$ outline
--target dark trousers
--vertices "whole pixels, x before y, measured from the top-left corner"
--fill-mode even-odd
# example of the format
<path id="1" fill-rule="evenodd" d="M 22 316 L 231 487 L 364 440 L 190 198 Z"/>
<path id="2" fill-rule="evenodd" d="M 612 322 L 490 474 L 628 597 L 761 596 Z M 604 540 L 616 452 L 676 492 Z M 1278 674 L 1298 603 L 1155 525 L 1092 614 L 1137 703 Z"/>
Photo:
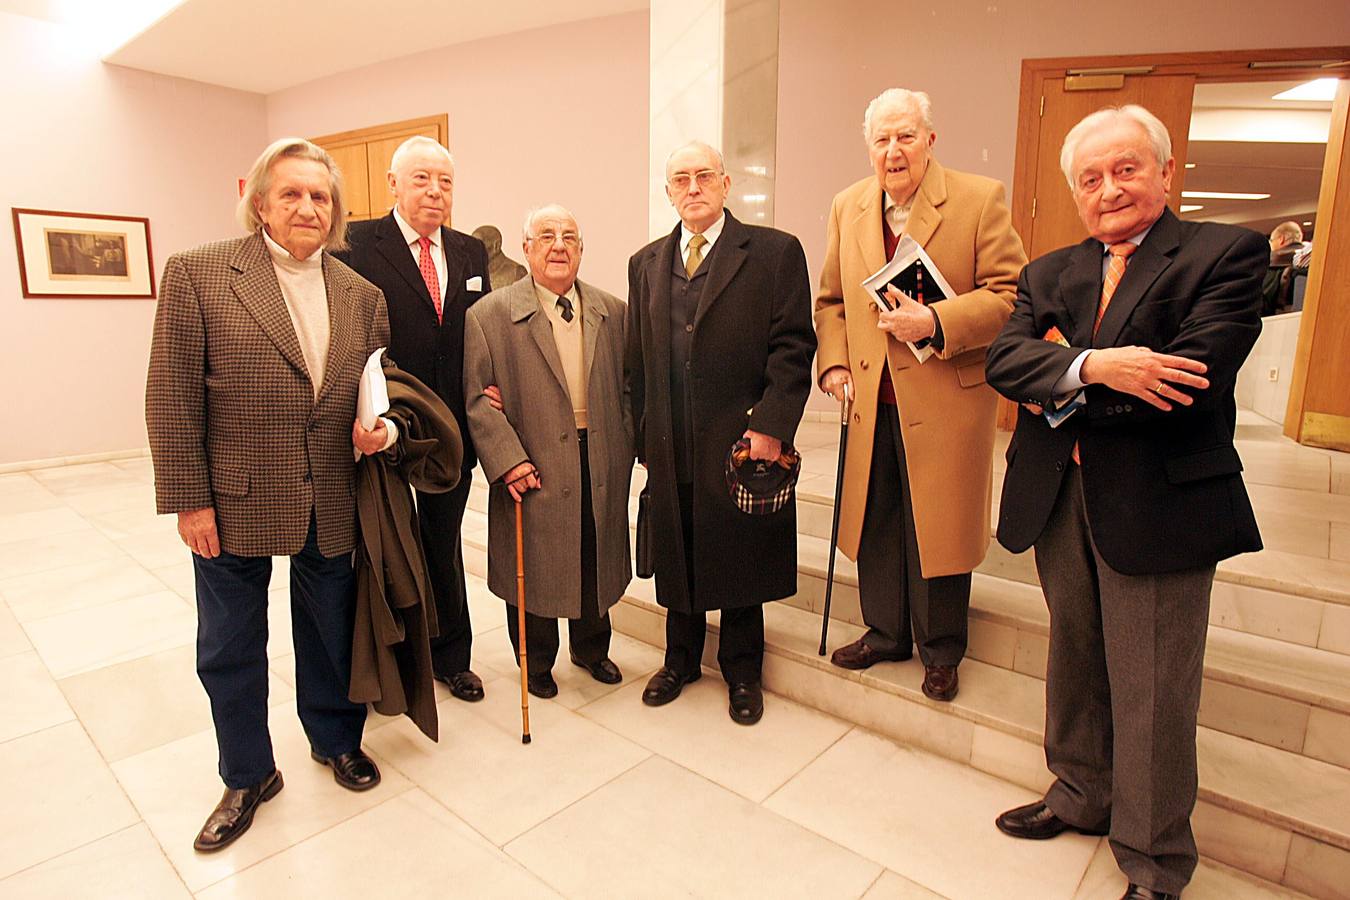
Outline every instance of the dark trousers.
<path id="1" fill-rule="evenodd" d="M 597 585 L 597 544 L 586 436 L 586 431 L 582 428 L 578 433 L 581 485 L 581 617 L 568 619 L 569 650 L 582 663 L 593 664 L 608 658 L 612 631 L 608 614 L 600 612 Z M 557 619 L 537 616 L 529 612 L 527 603 L 526 618 L 527 665 L 531 675 L 550 672 L 555 662 L 560 643 Z M 506 606 L 508 630 L 513 649 L 519 661 L 519 631 L 518 612 L 515 604 L 507 602 Z"/>
<path id="2" fill-rule="evenodd" d="M 1057 777 L 1045 800 L 1058 817 L 1083 828 L 1109 828 L 1109 844 L 1121 869 L 1132 882 L 1165 893 L 1181 893 L 1199 860 L 1189 821 L 1197 794 L 1196 729 L 1214 566 L 1156 575 L 1127 575 L 1114 571 L 1100 556 L 1089 532 L 1079 468 L 1070 464 L 1046 529 L 1035 545 L 1036 564 L 1051 616 L 1045 741 L 1047 765 Z"/>
<path id="3" fill-rule="evenodd" d="M 448 677 L 470 669 L 472 637 L 460 533 L 471 486 L 472 474 L 465 471 L 455 489 L 443 494 L 417 493 L 417 504 L 420 529 L 433 591 L 439 631 L 430 641 L 434 674 Z"/>
<path id="4" fill-rule="evenodd" d="M 271 557 L 243 557 L 223 552 L 213 560 L 193 555 L 198 613 L 197 672 L 210 700 L 219 753 L 219 772 L 227 787 L 238 789 L 261 783 L 275 768 L 268 726 L 267 594 L 272 565 Z M 290 558 L 290 593 L 298 714 L 313 750 L 323 757 L 334 757 L 359 748 L 367 709 L 348 700 L 355 601 L 355 577 L 350 553 L 330 558 L 319 553 L 313 517 L 304 549 Z"/>
<path id="5" fill-rule="evenodd" d="M 718 657 L 719 666 L 725 680 L 730 684 L 745 682 L 758 683 L 761 677 L 764 649 L 764 622 L 762 605 L 721 609 Z M 665 666 L 686 676 L 700 669 L 706 633 L 706 613 L 700 610 L 687 613 L 667 608 Z M 693 560 L 693 485 L 677 484 L 685 551 L 688 596 L 697 607 L 696 575 Z"/>
<path id="6" fill-rule="evenodd" d="M 968 636 L 968 613 L 971 573 L 929 578 L 922 577 L 904 448 L 896 406 L 879 402 L 869 478 L 867 500 L 857 560 L 860 599 L 863 618 L 869 629 L 863 638 L 868 646 L 883 652 L 908 652 L 915 642 L 924 665 L 957 666 L 964 657 Z"/>

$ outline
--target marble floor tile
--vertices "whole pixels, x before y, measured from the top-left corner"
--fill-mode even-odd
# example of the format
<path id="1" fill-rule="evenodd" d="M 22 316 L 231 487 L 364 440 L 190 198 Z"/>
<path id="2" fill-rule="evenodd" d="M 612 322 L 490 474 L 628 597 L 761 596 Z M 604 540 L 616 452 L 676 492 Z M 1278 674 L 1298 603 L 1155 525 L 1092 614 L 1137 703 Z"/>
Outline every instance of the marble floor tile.
<path id="1" fill-rule="evenodd" d="M 86 496 L 111 488 L 133 486 L 145 492 L 145 482 L 135 474 L 108 462 L 98 462 L 45 468 L 32 470 L 29 474 L 46 488 L 60 495 L 80 494 Z"/>
<path id="2" fill-rule="evenodd" d="M 1329 552 L 1330 530 L 1333 523 L 1325 519 L 1315 518 L 1300 514 L 1283 512 L 1257 507 L 1255 511 L 1263 544 L 1267 549 L 1317 558 L 1327 558 Z"/>
<path id="3" fill-rule="evenodd" d="M 880 866 L 666 760 L 655 757 L 634 768 L 507 845 L 505 850 L 568 897 L 697 897 L 853 898 L 861 896 L 880 874 Z"/>
<path id="4" fill-rule="evenodd" d="M 530 698 L 531 745 L 522 745 L 518 681 L 496 678 L 485 685 L 485 700 L 470 705 L 451 699 L 439 703 L 440 743 L 432 743 L 404 718 L 373 731 L 366 742 L 438 801 L 499 846 L 570 805 L 649 756 L 648 751 L 552 701 Z"/>
<path id="5" fill-rule="evenodd" d="M 24 622 L 163 591 L 165 584 L 138 563 L 124 556 L 66 566 L 48 571 L 0 579 L 0 596 L 4 597 L 16 618 Z"/>
<path id="6" fill-rule="evenodd" d="M 29 479 L 29 484 L 15 486 L 9 490 L 0 490 L 0 511 L 7 515 L 68 508 L 61 498 L 33 480 Z"/>
<path id="7" fill-rule="evenodd" d="M 85 530 L 52 536 L 31 538 L 0 544 L 0 572 L 8 578 L 106 559 L 124 557 L 123 550 L 92 527 Z"/>
<path id="8" fill-rule="evenodd" d="M 202 900 L 245 898 L 291 900 L 300 884 L 306 896 L 358 900 L 387 896 L 417 897 L 530 898 L 558 897 L 556 893 L 515 861 L 477 836 L 463 823 L 421 791 L 411 789 L 216 884 L 197 895 Z"/>
<path id="9" fill-rule="evenodd" d="M 88 530 L 89 524 L 79 514 L 64 506 L 50 509 L 20 512 L 10 512 L 6 503 L 4 512 L 0 514 L 0 544 L 35 538 L 56 536 Z"/>
<path id="10" fill-rule="evenodd" d="M 358 793 L 343 789 L 334 782 L 331 770 L 313 762 L 292 702 L 271 707 L 269 725 L 276 761 L 286 786 L 274 799 L 261 807 L 248 834 L 234 844 L 213 854 L 197 854 L 192 848 L 193 839 L 224 790 L 216 772 L 217 750 L 213 732 L 204 731 L 111 764 L 115 775 L 188 888 L 194 893 L 408 790 L 412 786 L 392 765 L 372 752 L 382 772 L 382 784 L 371 790 Z"/>
<path id="11" fill-rule="evenodd" d="M 764 806 L 933 890 L 950 897 L 1071 897 L 1094 852 L 1096 839 L 1074 834 L 1035 844 L 1003 836 L 992 821 L 1001 811 L 1036 799 L 1032 793 L 979 772 L 855 729 L 768 799 Z"/>
<path id="12" fill-rule="evenodd" d="M 4 796 L 5 836 L 0 842 L 0 879 L 134 824 L 138 816 L 79 723 L 72 721 L 0 744 L 0 796 Z"/>
<path id="13" fill-rule="evenodd" d="M 862 900 L 948 900 L 941 895 L 890 870 L 886 870 L 863 896 Z"/>
<path id="14" fill-rule="evenodd" d="M 1184 893 L 1187 900 L 1273 900 L 1280 898 L 1294 899 L 1303 896 L 1279 886 L 1250 876 L 1218 863 L 1202 859 Z M 1106 841 L 1102 839 L 1072 900 L 1118 900 L 1127 888 L 1128 880 L 1120 871 Z"/>
<path id="15" fill-rule="evenodd" d="M 0 730 L 0 743 L 75 719 L 75 715 L 36 652 L 30 651 L 0 658 Z"/>
<path id="16" fill-rule="evenodd" d="M 190 900 L 191 896 L 145 825 L 138 823 L 113 834 L 69 851 L 0 881 L 0 896 L 27 898 L 31 900 L 59 900 L 96 895 L 101 900 Z"/>
<path id="17" fill-rule="evenodd" d="M 127 537 L 116 539 L 115 543 L 128 555 L 148 569 L 156 569 L 174 565 L 186 559 L 190 560 L 190 553 L 175 528 L 169 531 L 155 530 L 133 534 Z"/>
<path id="18" fill-rule="evenodd" d="M 714 782 L 759 803 L 850 730 L 848 723 L 775 695 L 766 696 L 764 718 L 754 727 L 741 726 L 729 718 L 727 686 L 717 675 L 707 675 L 699 681 L 685 687 L 677 701 L 655 708 L 645 706 L 640 699 L 646 683 L 638 681 L 581 709 L 583 715 Z"/>
<path id="19" fill-rule="evenodd" d="M 1350 525 L 1343 523 L 1330 523 L 1330 558 L 1334 560 L 1350 562 Z"/>
<path id="20" fill-rule="evenodd" d="M 1350 523 L 1350 498 L 1333 494 L 1256 484 L 1248 485 L 1248 493 L 1259 515 L 1265 511 L 1290 514 L 1336 522 Z"/>
<path id="21" fill-rule="evenodd" d="M 179 562 L 150 570 L 157 579 L 191 604 L 195 605 L 195 571 L 191 558 L 185 558 Z"/>
<path id="22" fill-rule="evenodd" d="M 112 465 L 138 479 L 153 484 L 154 471 L 153 460 L 149 455 L 140 456 L 110 461 Z"/>
<path id="23" fill-rule="evenodd" d="M 41 618 L 28 623 L 26 629 L 33 644 L 54 677 L 60 679 L 89 670 L 195 642 L 196 616 L 176 594 L 166 590 L 150 594 Z"/>
<path id="24" fill-rule="evenodd" d="M 13 615 L 6 604 L 0 602 L 0 659 L 32 650 L 32 646 L 25 632 Z"/>
<path id="25" fill-rule="evenodd" d="M 138 506 L 130 508 L 117 509 L 95 513 L 84 513 L 83 518 L 106 536 L 116 541 L 144 535 L 155 534 L 177 536 L 177 520 L 175 516 L 157 514 L 153 506 Z M 188 549 L 180 543 L 186 553 Z"/>
<path id="26" fill-rule="evenodd" d="M 196 647 L 187 645 L 61 679 L 58 686 L 106 760 L 112 763 L 213 727 L 209 701 L 195 671 Z M 294 701 L 294 689 L 289 683 L 274 675 L 269 683 L 269 706 Z"/>

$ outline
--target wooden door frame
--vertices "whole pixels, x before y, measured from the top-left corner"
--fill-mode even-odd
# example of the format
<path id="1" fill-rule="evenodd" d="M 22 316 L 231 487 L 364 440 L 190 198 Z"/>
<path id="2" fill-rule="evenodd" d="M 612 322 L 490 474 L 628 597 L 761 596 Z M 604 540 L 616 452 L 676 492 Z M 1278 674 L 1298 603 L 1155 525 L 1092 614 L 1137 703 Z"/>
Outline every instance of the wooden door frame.
<path id="1" fill-rule="evenodd" d="M 1023 59 L 1021 69 L 1011 214 L 1014 227 L 1029 248 L 1033 229 L 1032 207 L 1039 156 L 1038 137 L 1041 106 L 1045 81 L 1085 70 L 1114 70 L 1150 67 L 1149 71 L 1135 74 L 1160 75 L 1195 75 L 1197 83 L 1308 79 L 1330 75 L 1350 78 L 1350 70 L 1346 67 L 1327 68 L 1318 63 L 1333 60 L 1350 60 L 1350 46 L 1330 46 L 1252 50 L 1188 52 Z M 1000 404 L 999 427 L 1008 431 L 1015 423 L 1015 405 L 1005 401 Z M 1253 69 L 1252 63 L 1267 64 Z"/>
<path id="2" fill-rule="evenodd" d="M 448 147 L 448 113 L 387 123 L 309 139 L 314 143 L 324 146 L 340 147 L 351 144 L 366 143 L 380 139 L 389 135 L 430 126 L 437 127 L 437 141 L 443 146 Z"/>

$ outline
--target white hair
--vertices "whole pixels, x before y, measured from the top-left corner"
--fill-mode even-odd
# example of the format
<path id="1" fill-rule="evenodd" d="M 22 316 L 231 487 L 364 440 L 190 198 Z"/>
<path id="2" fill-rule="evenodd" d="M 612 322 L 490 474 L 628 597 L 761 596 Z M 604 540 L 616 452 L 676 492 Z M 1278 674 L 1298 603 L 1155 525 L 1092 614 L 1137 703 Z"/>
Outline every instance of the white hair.
<path id="1" fill-rule="evenodd" d="M 695 148 L 703 150 L 710 154 L 716 161 L 716 168 L 719 174 L 725 174 L 725 165 L 723 155 L 718 149 L 703 141 L 695 139 L 678 146 L 668 154 L 665 164 L 665 172 L 669 174 L 671 162 L 676 154 L 686 149 Z"/>
<path id="2" fill-rule="evenodd" d="M 897 106 L 913 106 L 918 109 L 924 128 L 931 133 L 934 129 L 931 99 L 927 93 L 903 88 L 889 88 L 870 101 L 865 112 L 863 124 L 864 139 L 870 141 L 872 118 L 882 109 Z"/>
<path id="3" fill-rule="evenodd" d="M 396 174 L 400 172 L 407 157 L 419 149 L 428 149 L 436 152 L 443 156 L 453 172 L 454 168 L 454 160 L 450 151 L 438 142 L 426 136 L 417 135 L 407 139 L 395 150 L 391 158 L 389 172 Z"/>
<path id="4" fill-rule="evenodd" d="M 256 233 L 263 225 L 257 208 L 270 189 L 273 167 L 281 158 L 297 158 L 319 162 L 325 166 L 329 175 L 332 215 L 330 229 L 323 248 L 332 251 L 346 249 L 347 214 L 343 198 L 343 177 L 334 160 L 323 148 L 303 138 L 289 137 L 276 140 L 266 148 L 255 161 L 246 178 L 243 193 L 236 209 L 236 218 L 247 233 Z"/>
<path id="5" fill-rule="evenodd" d="M 576 227 L 578 242 L 582 243 L 582 234 L 580 226 L 575 216 L 564 206 L 555 203 L 551 203 L 532 208 L 525 213 L 522 232 L 523 240 L 527 242 L 535 237 L 534 232 L 534 226 L 538 219 L 548 216 L 570 219 Z"/>
<path id="6" fill-rule="evenodd" d="M 1106 107 L 1090 114 L 1077 123 L 1065 136 L 1060 156 L 1060 167 L 1072 191 L 1077 189 L 1072 168 L 1077 150 L 1083 139 L 1102 126 L 1123 120 L 1133 122 L 1144 129 L 1159 166 L 1164 166 L 1172 156 L 1172 148 L 1170 136 L 1166 127 L 1159 119 L 1144 107 L 1134 104 Z"/>

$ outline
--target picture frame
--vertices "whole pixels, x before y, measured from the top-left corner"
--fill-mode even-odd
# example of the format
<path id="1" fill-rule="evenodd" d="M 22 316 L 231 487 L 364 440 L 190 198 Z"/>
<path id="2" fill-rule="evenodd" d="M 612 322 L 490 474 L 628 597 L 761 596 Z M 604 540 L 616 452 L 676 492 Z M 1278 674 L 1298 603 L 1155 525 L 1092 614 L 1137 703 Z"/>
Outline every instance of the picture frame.
<path id="1" fill-rule="evenodd" d="M 156 293 L 148 218 L 25 208 L 12 208 L 22 296 L 31 299 L 155 299 Z"/>

